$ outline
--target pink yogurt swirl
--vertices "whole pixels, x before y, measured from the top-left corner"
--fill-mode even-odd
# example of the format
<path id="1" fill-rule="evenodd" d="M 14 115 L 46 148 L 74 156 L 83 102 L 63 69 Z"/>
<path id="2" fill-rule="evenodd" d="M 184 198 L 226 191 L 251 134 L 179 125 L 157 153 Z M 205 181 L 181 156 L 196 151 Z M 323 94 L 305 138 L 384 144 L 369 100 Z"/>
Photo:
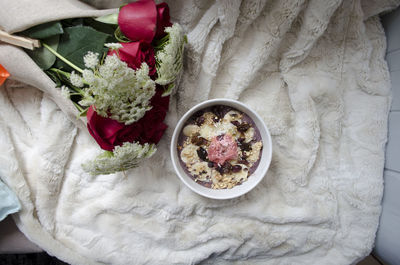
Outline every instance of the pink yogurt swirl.
<path id="1" fill-rule="evenodd" d="M 233 139 L 231 135 L 227 134 L 219 136 L 213 138 L 208 149 L 208 156 L 210 161 L 215 162 L 221 165 L 226 161 L 233 159 L 236 159 L 238 154 L 237 151 L 237 144 L 235 140 Z"/>

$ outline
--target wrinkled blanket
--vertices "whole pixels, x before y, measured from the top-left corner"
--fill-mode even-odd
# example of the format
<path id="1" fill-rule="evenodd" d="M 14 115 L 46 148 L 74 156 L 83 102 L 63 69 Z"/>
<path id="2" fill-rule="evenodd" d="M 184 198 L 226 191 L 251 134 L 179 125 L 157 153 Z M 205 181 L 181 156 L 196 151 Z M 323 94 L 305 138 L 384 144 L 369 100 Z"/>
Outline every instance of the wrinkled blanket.
<path id="1" fill-rule="evenodd" d="M 60 92 L 20 49 L 0 44 L 0 61 L 14 77 L 0 89 L 0 176 L 16 193 L 22 205 L 21 211 L 13 216 L 19 228 L 34 242 L 49 253 L 71 264 L 303 264 L 351 264 L 368 255 L 373 246 L 381 209 L 380 203 L 383 190 L 383 172 L 388 113 L 391 99 L 389 76 L 385 59 L 385 35 L 377 15 L 396 6 L 395 1 L 286 0 L 224 0 L 214 1 L 169 1 L 172 18 L 183 26 L 188 36 L 184 71 L 178 90 L 171 103 L 167 121 L 170 127 L 159 145 L 157 154 L 137 168 L 122 174 L 92 177 L 82 170 L 81 163 L 99 153 L 99 148 L 61 96 Z M 220 201 L 200 197 L 184 186 L 174 173 L 169 156 L 169 141 L 178 118 L 195 103 L 214 97 L 223 97 L 237 99 L 247 104 L 260 114 L 269 128 L 273 138 L 273 155 L 271 167 L 263 181 L 251 192 L 237 199 Z M 32 25 L 63 17 L 100 14 L 90 7 L 75 1 L 16 1 L 0 0 L 0 4 L 9 8 L 1 11 L 0 27 L 10 32 L 20 31 Z M 120 5 L 115 1 L 89 1 L 100 8 Z M 31 8 L 41 12 L 24 12 L 24 2 L 35 3 Z M 47 5 L 59 5 L 56 11 Z"/>

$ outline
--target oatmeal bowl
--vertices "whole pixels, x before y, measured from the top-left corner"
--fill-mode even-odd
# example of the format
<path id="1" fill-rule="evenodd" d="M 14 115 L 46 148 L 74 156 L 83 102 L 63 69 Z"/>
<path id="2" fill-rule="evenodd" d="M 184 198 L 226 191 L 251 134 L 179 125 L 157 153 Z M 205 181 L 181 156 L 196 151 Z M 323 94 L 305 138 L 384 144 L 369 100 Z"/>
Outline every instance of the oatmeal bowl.
<path id="1" fill-rule="evenodd" d="M 190 109 L 179 121 L 173 133 L 170 152 L 173 165 L 178 176 L 185 185 L 195 192 L 206 197 L 216 199 L 229 199 L 241 196 L 254 188 L 264 177 L 270 165 L 272 153 L 272 145 L 270 133 L 259 115 L 243 103 L 228 99 L 211 99 L 203 102 Z"/>

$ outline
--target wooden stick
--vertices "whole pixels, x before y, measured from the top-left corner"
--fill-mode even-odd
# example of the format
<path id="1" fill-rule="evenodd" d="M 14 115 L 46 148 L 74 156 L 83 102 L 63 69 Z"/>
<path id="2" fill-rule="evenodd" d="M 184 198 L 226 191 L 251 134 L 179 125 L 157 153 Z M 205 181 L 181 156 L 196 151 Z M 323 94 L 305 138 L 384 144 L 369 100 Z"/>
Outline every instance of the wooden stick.
<path id="1" fill-rule="evenodd" d="M 35 48 L 41 47 L 40 46 L 40 41 L 35 39 L 13 35 L 10 34 L 2 30 L 0 30 L 0 41 L 6 42 L 6 43 L 25 48 L 32 50 Z"/>

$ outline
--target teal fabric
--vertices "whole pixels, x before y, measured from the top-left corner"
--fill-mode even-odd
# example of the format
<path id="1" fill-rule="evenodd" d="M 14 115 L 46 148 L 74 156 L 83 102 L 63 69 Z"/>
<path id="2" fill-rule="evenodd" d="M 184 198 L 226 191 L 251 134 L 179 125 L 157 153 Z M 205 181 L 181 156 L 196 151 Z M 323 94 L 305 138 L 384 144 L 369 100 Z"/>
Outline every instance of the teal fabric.
<path id="1" fill-rule="evenodd" d="M 12 190 L 10 190 L 0 179 L 0 221 L 1 221 L 8 215 L 19 211 L 21 207 L 19 202 L 16 196 Z"/>

